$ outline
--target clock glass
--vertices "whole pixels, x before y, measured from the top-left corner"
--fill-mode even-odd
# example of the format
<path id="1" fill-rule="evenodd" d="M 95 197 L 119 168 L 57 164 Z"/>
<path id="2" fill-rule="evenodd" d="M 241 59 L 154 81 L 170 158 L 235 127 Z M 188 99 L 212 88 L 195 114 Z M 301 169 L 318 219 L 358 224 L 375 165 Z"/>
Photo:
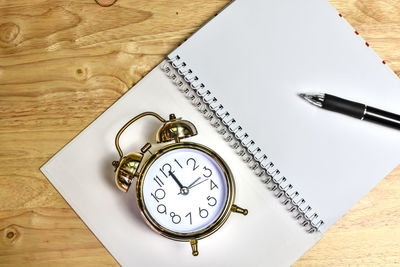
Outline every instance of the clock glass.
<path id="1" fill-rule="evenodd" d="M 142 191 L 143 201 L 150 219 L 158 225 L 170 232 L 185 234 L 191 234 L 200 232 L 212 226 L 215 221 L 221 216 L 228 200 L 228 187 L 227 178 L 223 169 L 219 163 L 206 152 L 193 148 L 179 148 L 168 151 L 157 158 L 148 168 L 143 178 Z"/>

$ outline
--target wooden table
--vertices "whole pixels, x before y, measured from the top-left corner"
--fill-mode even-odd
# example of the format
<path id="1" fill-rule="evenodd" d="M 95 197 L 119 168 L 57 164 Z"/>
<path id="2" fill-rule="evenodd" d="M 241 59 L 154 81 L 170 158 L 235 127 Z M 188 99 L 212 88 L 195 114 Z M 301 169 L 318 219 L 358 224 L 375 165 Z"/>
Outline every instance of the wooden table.
<path id="1" fill-rule="evenodd" d="M 227 4 L 229 0 L 177 0 L 173 1 L 121 0 L 111 7 L 101 7 L 92 0 L 34 0 L 2 1 L 0 3 L 0 220 L 0 264 L 11 265 L 52 265 L 56 264 L 103 265 L 117 265 L 117 263 L 41 173 L 39 167 L 161 61 L 164 56 Z M 294 266 L 346 266 L 351 265 L 368 266 L 387 266 L 400 265 L 400 167 L 398 167 L 325 234 L 324 238 L 298 261 Z M 334 5 L 396 73 L 400 75 L 400 0 L 330 0 Z"/>

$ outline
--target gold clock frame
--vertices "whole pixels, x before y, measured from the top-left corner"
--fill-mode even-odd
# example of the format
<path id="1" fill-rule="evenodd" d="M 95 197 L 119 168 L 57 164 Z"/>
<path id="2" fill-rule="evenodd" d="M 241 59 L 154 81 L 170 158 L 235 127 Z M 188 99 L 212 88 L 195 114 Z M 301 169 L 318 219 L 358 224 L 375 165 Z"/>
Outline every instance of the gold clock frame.
<path id="1" fill-rule="evenodd" d="M 178 241 L 190 241 L 193 256 L 198 256 L 198 240 L 206 237 L 217 231 L 227 220 L 232 212 L 240 213 L 244 215 L 248 213 L 247 209 L 240 208 L 234 204 L 236 189 L 234 179 L 229 167 L 223 159 L 215 152 L 211 149 L 201 144 L 190 142 L 181 142 L 181 139 L 192 137 L 197 134 L 197 130 L 191 122 L 176 118 L 174 114 L 170 114 L 169 120 L 166 120 L 156 113 L 152 112 L 145 112 L 136 116 L 129 121 L 120 129 L 115 138 L 115 145 L 120 157 L 119 161 L 113 161 L 112 164 L 115 168 L 115 181 L 118 188 L 123 192 L 127 192 L 134 178 L 137 178 L 136 185 L 137 202 L 141 214 L 146 222 L 152 230 L 167 238 Z M 157 159 L 166 153 L 175 150 L 185 148 L 191 148 L 202 152 L 210 156 L 221 168 L 224 174 L 227 184 L 227 195 L 223 210 L 216 220 L 204 229 L 191 233 L 181 233 L 172 231 L 160 225 L 150 214 L 145 205 L 143 195 L 143 182 L 150 167 Z M 142 167 L 140 167 L 143 156 L 151 147 L 150 143 L 145 144 L 142 148 L 140 153 L 132 153 L 124 156 L 119 144 L 119 139 L 121 135 L 132 123 L 145 116 L 152 116 L 160 120 L 163 124 L 157 132 L 157 143 L 166 143 L 172 141 L 176 142 L 163 147 L 153 154 L 144 162 Z"/>
<path id="2" fill-rule="evenodd" d="M 142 215 L 145 219 L 145 220 L 152 229 L 163 236 L 178 241 L 188 241 L 196 239 L 197 240 L 207 237 L 219 229 L 227 220 L 231 212 L 235 197 L 235 185 L 232 173 L 225 162 L 216 152 L 205 146 L 196 143 L 188 142 L 180 142 L 176 143 L 170 144 L 162 148 L 151 156 L 143 166 L 138 176 L 136 188 L 137 196 L 137 203 Z M 181 233 L 172 231 L 160 225 L 150 214 L 145 205 L 143 197 L 143 183 L 146 177 L 147 172 L 153 163 L 164 154 L 174 150 L 184 149 L 185 148 L 189 148 L 203 152 L 212 158 L 219 165 L 223 172 L 227 183 L 227 195 L 225 201 L 224 207 L 221 213 L 215 221 L 207 227 L 196 232 L 190 233 Z"/>

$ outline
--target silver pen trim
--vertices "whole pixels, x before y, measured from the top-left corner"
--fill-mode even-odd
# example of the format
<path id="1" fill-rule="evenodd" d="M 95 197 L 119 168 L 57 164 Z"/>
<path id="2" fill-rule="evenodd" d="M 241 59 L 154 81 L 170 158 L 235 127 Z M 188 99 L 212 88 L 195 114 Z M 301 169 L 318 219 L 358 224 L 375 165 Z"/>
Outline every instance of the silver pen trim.
<path id="1" fill-rule="evenodd" d="M 363 105 L 365 106 L 364 109 L 363 114 L 361 118 L 361 120 L 364 120 L 364 118 L 367 113 L 367 105 Z"/>

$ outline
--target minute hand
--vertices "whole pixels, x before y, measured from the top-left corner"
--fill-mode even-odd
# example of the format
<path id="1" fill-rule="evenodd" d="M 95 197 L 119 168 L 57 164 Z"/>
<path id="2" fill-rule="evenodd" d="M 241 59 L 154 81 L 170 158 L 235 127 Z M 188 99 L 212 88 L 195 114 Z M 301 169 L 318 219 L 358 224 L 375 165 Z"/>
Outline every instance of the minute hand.
<path id="1" fill-rule="evenodd" d="M 189 186 L 185 188 L 184 186 L 183 190 L 181 187 L 181 190 L 178 194 L 178 195 L 183 194 L 188 194 L 189 191 L 188 190 L 193 187 L 194 184 L 200 179 L 202 178 L 200 177 L 199 177 L 194 181 L 189 185 Z"/>
<path id="2" fill-rule="evenodd" d="M 210 179 L 206 179 L 196 184 L 192 185 L 188 187 L 189 189 L 194 187 Z"/>
<path id="3" fill-rule="evenodd" d="M 202 178 L 200 177 L 199 177 L 189 185 L 188 188 L 192 188 L 195 183 Z"/>

